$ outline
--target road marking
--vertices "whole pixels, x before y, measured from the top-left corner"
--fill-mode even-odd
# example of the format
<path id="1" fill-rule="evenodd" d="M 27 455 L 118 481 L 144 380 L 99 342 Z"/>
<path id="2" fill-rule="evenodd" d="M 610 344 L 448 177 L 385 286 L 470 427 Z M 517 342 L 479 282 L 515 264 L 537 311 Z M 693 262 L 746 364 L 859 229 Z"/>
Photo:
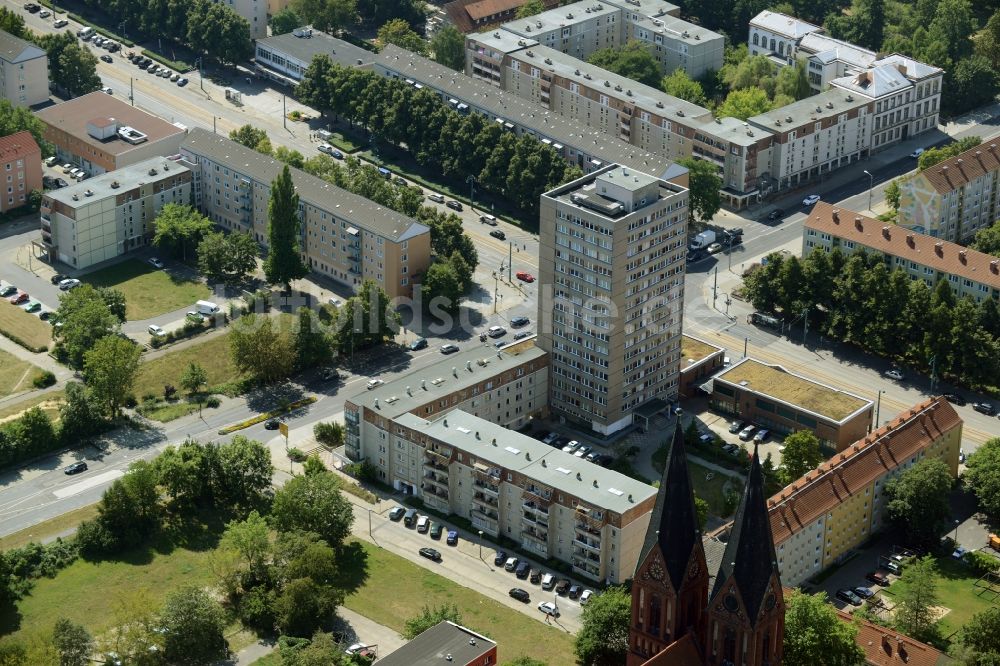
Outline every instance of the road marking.
<path id="1" fill-rule="evenodd" d="M 54 491 L 53 494 L 57 499 L 64 499 L 71 496 L 76 495 L 90 489 L 114 480 L 123 476 L 125 474 L 120 470 L 110 470 L 108 471 L 67 487 Z"/>

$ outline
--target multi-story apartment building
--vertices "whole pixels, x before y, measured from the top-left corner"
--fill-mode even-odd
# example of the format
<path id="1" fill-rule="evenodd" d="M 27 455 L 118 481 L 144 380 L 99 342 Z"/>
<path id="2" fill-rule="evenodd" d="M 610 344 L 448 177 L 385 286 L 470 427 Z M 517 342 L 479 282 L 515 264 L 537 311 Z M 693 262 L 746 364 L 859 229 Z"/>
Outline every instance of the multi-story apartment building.
<path id="1" fill-rule="evenodd" d="M 415 279 L 430 266 L 430 232 L 428 227 L 411 218 L 339 188 L 324 180 L 292 167 L 292 177 L 300 202 L 301 234 L 299 241 L 302 254 L 310 268 L 353 290 L 358 290 L 365 280 L 374 280 L 392 298 L 410 296 Z M 259 243 L 266 246 L 271 183 L 283 170 L 284 163 L 208 131 L 197 128 L 192 130 L 179 151 L 195 172 L 193 196 L 196 205 L 214 222 L 227 229 L 252 234 Z"/>
<path id="2" fill-rule="evenodd" d="M 978 230 L 992 225 L 1000 216 L 1000 148 L 995 141 L 972 148 L 952 158 L 943 161 L 900 181 L 900 204 L 897 224 L 915 232 L 954 242 L 967 242 L 973 238 Z"/>
<path id="3" fill-rule="evenodd" d="M 620 47 L 630 40 L 636 40 L 644 44 L 666 74 L 682 67 L 692 78 L 698 78 L 710 70 L 719 70 L 723 64 L 724 36 L 678 18 L 679 7 L 663 0 L 619 0 L 597 3 L 592 0 L 582 0 L 528 18 L 509 21 L 490 33 L 471 34 L 467 36 L 467 72 L 474 65 L 481 52 L 490 50 L 492 41 L 498 39 L 495 33 L 499 32 L 506 38 L 513 36 L 514 41 L 532 42 L 548 47 L 582 61 L 599 49 Z"/>
<path id="4" fill-rule="evenodd" d="M 606 164 L 616 163 L 685 185 L 688 170 L 662 157 L 623 142 L 611 135 L 550 111 L 546 111 L 514 94 L 508 94 L 481 80 L 460 74 L 436 62 L 390 44 L 375 56 L 374 71 L 384 76 L 400 79 L 413 86 L 432 90 L 460 113 L 477 113 L 511 131 L 535 137 L 587 173 L 602 169 Z"/>
<path id="5" fill-rule="evenodd" d="M 45 139 L 56 147 L 56 153 L 60 160 L 74 163 L 93 176 L 109 172 L 159 156 L 176 154 L 186 133 L 186 129 L 144 111 L 117 97 L 98 91 L 42 109 L 35 114 L 45 125 Z"/>
<path id="6" fill-rule="evenodd" d="M 390 445 L 392 420 L 409 413 L 428 419 L 436 418 L 457 409 L 507 428 L 516 429 L 547 414 L 548 355 L 535 345 L 535 338 L 529 337 L 523 341 L 508 345 L 498 352 L 487 346 L 479 346 L 464 350 L 434 364 L 349 398 L 345 403 L 346 453 L 353 460 L 367 460 L 376 466 L 380 480 L 409 495 L 419 491 L 421 474 L 400 464 Z"/>
<path id="7" fill-rule="evenodd" d="M 45 51 L 36 45 L 0 30 L 0 98 L 8 100 L 15 106 L 32 106 L 47 101 L 49 96 L 48 58 Z"/>
<path id="8" fill-rule="evenodd" d="M 445 4 L 443 9 L 449 21 L 462 33 L 467 33 L 484 30 L 516 18 L 517 13 L 521 6 L 525 4 L 526 0 L 454 0 Z M 546 10 L 554 8 L 559 4 L 558 0 L 543 0 L 543 5 Z"/>
<path id="9" fill-rule="evenodd" d="M 269 0 L 212 0 L 215 2 L 226 5 L 242 18 L 248 21 L 251 39 L 258 39 L 267 37 L 267 17 L 269 9 Z"/>
<path id="10" fill-rule="evenodd" d="M 77 269 L 85 268 L 147 245 L 154 235 L 153 222 L 163 206 L 170 203 L 189 204 L 191 197 L 192 172 L 182 164 L 165 158 L 152 158 L 68 187 L 46 192 L 43 196 L 40 211 L 42 242 L 48 252 L 50 262 L 60 261 Z"/>
<path id="11" fill-rule="evenodd" d="M 871 118 L 874 107 L 872 101 L 839 89 L 833 89 L 748 119 L 749 126 L 769 131 L 773 134 L 769 154 L 769 164 L 757 166 L 758 178 L 763 177 L 775 189 L 784 189 L 815 179 L 840 167 L 861 160 L 869 154 L 872 123 Z"/>
<path id="12" fill-rule="evenodd" d="M 884 490 L 889 481 L 922 459 L 937 458 L 946 463 L 953 477 L 957 474 L 963 421 L 943 397 L 928 399 L 904 411 L 889 423 L 864 437 L 788 486 L 767 502 L 782 581 L 788 586 L 796 586 L 841 560 L 880 529 L 885 522 L 886 497 Z"/>
<path id="13" fill-rule="evenodd" d="M 717 410 L 782 435 L 799 430 L 808 430 L 814 433 L 824 448 L 839 452 L 871 431 L 874 407 L 871 400 L 825 385 L 776 365 L 769 365 L 747 357 L 712 378 L 710 404 Z"/>
<path id="14" fill-rule="evenodd" d="M 794 55 L 799 43 L 806 35 L 825 33 L 821 27 L 779 12 L 767 10 L 761 12 L 749 22 L 748 44 L 750 55 L 776 56 L 771 59 L 781 66 L 787 64 Z"/>
<path id="15" fill-rule="evenodd" d="M 0 138 L 0 189 L 0 214 L 29 204 L 29 195 L 34 190 L 42 191 L 43 186 L 42 177 L 41 150 L 29 131 L 22 131 Z"/>
<path id="16" fill-rule="evenodd" d="M 538 345 L 550 353 L 550 407 L 561 415 L 606 436 L 632 424 L 632 411 L 644 404 L 676 399 L 678 390 L 686 228 L 688 219 L 688 189 L 620 165 L 612 165 L 542 194 L 540 211 L 540 282 L 549 292 L 539 296 Z"/>
<path id="17" fill-rule="evenodd" d="M 285 85 L 295 85 L 302 79 L 314 57 L 318 55 L 326 55 L 335 63 L 347 67 L 356 67 L 370 64 L 374 58 L 374 54 L 367 50 L 308 27 L 301 27 L 290 33 L 257 39 L 255 45 L 255 59 L 256 71 L 260 74 Z"/>
<path id="18" fill-rule="evenodd" d="M 996 257 L 902 227 L 890 224 L 820 201 L 806 218 L 803 231 L 803 256 L 818 249 L 829 251 L 836 248 L 849 255 L 859 251 L 883 257 L 889 270 L 903 269 L 913 280 L 924 280 L 928 287 L 932 287 L 940 280 L 947 280 L 957 298 L 970 297 L 978 302 L 988 298 L 1000 299 L 1000 260 Z"/>

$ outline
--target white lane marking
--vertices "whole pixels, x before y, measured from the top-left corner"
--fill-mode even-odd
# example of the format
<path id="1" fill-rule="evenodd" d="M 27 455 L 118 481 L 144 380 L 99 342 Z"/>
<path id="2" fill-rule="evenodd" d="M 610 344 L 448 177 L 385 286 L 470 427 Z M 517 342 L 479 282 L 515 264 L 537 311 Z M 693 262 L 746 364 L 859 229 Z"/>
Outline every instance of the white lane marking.
<path id="1" fill-rule="evenodd" d="M 53 495 L 59 499 L 64 499 L 121 477 L 125 474 L 122 471 L 117 469 L 108 471 L 67 487 L 54 491 Z"/>

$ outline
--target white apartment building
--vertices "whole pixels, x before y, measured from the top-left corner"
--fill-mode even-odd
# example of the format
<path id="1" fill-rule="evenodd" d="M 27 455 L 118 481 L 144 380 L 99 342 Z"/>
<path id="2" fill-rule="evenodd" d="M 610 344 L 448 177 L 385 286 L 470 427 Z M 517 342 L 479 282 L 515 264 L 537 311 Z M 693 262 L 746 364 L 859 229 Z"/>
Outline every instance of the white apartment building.
<path id="1" fill-rule="evenodd" d="M 169 203 L 188 205 L 191 199 L 192 172 L 183 165 L 165 158 L 152 158 L 65 188 L 44 192 L 40 209 L 42 242 L 49 254 L 50 261 L 58 260 L 79 270 L 113 258 L 151 242 L 154 233 L 153 222 L 163 206 Z"/>
<path id="2" fill-rule="evenodd" d="M 624 43 L 624 22 L 620 8 L 610 3 L 606 4 L 592 0 L 585 0 L 549 10 L 524 19 L 518 19 L 504 24 L 498 29 L 511 33 L 524 40 L 533 40 L 582 60 L 598 49 L 619 47 Z M 477 41 L 477 34 L 467 35 L 467 40 Z"/>
<path id="3" fill-rule="evenodd" d="M 32 106 L 47 101 L 49 96 L 48 58 L 45 51 L 36 45 L 0 30 L 0 98 L 8 100 L 15 106 Z"/>
<path id="4" fill-rule="evenodd" d="M 748 44 L 750 55 L 775 55 L 777 64 L 786 65 L 794 55 L 800 40 L 807 35 L 826 32 L 821 27 L 782 13 L 766 10 L 761 12 L 750 21 L 748 37 Z"/>
<path id="5" fill-rule="evenodd" d="M 225 4 L 237 14 L 248 22 L 250 29 L 250 35 L 252 39 L 259 39 L 267 37 L 268 24 L 267 20 L 268 10 L 268 0 L 213 0 L 218 3 Z"/>
<path id="6" fill-rule="evenodd" d="M 688 219 L 688 189 L 619 165 L 610 166 L 542 194 L 540 214 L 540 285 L 551 286 L 549 294 L 539 294 L 538 345 L 550 353 L 550 409 L 605 436 L 633 424 L 633 412 L 645 405 L 662 405 L 678 396 L 686 230 Z"/>
<path id="7" fill-rule="evenodd" d="M 256 72 L 285 85 L 295 85 L 301 80 L 315 56 L 324 55 L 329 57 L 333 63 L 348 67 L 356 67 L 371 63 L 375 57 L 373 53 L 348 42 L 333 37 L 309 27 L 301 27 L 290 33 L 255 40 L 255 56 Z"/>

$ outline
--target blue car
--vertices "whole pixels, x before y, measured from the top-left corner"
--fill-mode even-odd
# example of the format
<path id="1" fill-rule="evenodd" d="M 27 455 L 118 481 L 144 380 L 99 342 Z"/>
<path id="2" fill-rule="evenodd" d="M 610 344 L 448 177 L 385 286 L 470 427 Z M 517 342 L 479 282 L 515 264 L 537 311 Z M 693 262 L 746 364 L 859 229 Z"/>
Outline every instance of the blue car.
<path id="1" fill-rule="evenodd" d="M 449 530 L 447 537 L 447 544 L 451 546 L 456 546 L 458 542 L 458 535 L 457 531 L 453 530 Z"/>

